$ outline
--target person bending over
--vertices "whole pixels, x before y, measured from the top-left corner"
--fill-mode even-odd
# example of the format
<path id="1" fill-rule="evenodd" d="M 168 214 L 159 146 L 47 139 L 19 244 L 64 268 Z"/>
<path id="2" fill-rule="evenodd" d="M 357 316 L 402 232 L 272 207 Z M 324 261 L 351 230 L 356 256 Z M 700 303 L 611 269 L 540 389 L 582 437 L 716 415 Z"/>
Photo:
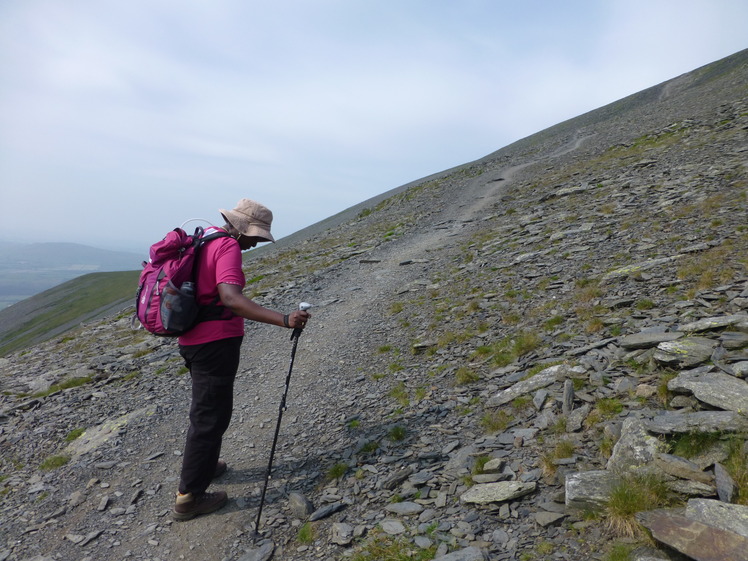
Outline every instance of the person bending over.
<path id="1" fill-rule="evenodd" d="M 223 436 L 229 425 L 232 413 L 234 380 L 239 366 L 245 319 L 290 328 L 304 328 L 310 317 L 309 312 L 298 310 L 285 314 L 263 307 L 245 296 L 242 291 L 246 283 L 242 268 L 241 252 L 255 247 L 258 243 L 275 241 L 270 231 L 273 214 L 266 207 L 250 199 L 241 199 L 233 210 L 219 209 L 226 223 L 222 228 L 210 227 L 205 230 L 205 236 L 222 231 L 229 235 L 214 239 L 204 245 L 198 255 L 196 284 L 198 302 L 204 315 L 194 328 L 179 337 L 179 351 L 190 371 L 192 383 L 189 420 L 179 485 L 173 512 L 175 520 L 186 520 L 218 510 L 227 503 L 228 497 L 225 491 L 206 492 L 212 480 L 226 471 L 227 464 L 219 458 Z"/>

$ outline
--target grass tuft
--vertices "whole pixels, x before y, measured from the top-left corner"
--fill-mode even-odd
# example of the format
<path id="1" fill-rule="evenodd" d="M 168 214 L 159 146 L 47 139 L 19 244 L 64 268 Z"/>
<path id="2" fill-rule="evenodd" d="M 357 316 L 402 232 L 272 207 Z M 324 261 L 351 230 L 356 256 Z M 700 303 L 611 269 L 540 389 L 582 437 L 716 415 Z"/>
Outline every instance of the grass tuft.
<path id="1" fill-rule="evenodd" d="M 370 540 L 362 546 L 350 557 L 351 561 L 427 561 L 433 559 L 436 552 L 436 546 L 424 549 L 418 548 L 408 540 L 384 535 L 379 532 L 375 532 Z"/>
<path id="2" fill-rule="evenodd" d="M 475 372 L 471 369 L 467 367 L 460 367 L 457 371 L 455 375 L 455 383 L 458 385 L 465 385 L 476 382 L 480 380 L 480 376 Z"/>
<path id="3" fill-rule="evenodd" d="M 745 435 L 733 435 L 728 441 L 728 458 L 725 462 L 724 466 L 734 481 L 738 489 L 737 496 L 734 502 L 740 505 L 748 506 L 748 454 L 745 453 L 746 439 Z"/>
<path id="4" fill-rule="evenodd" d="M 604 558 L 604 561 L 631 561 L 631 554 L 633 550 L 633 546 L 630 544 L 621 543 L 617 543 L 613 545 Z"/>
<path id="5" fill-rule="evenodd" d="M 389 391 L 389 396 L 396 400 L 397 403 L 403 407 L 407 407 L 409 405 L 410 401 L 409 395 L 406 387 L 404 383 L 402 381 L 398 384 Z"/>
<path id="6" fill-rule="evenodd" d="M 65 465 L 70 461 L 71 457 L 66 455 L 55 455 L 47 458 L 40 464 L 39 469 L 46 471 L 50 471 L 61 467 Z"/>
<path id="7" fill-rule="evenodd" d="M 623 537 L 637 537 L 645 535 L 644 530 L 635 518 L 637 513 L 667 506 L 671 503 L 670 493 L 663 479 L 654 474 L 629 474 L 623 478 L 621 482 L 614 487 L 606 504 L 607 526 L 615 535 Z"/>
<path id="8" fill-rule="evenodd" d="M 316 538 L 316 533 L 314 525 L 309 522 L 307 522 L 299 528 L 297 535 L 297 541 L 302 544 L 309 544 L 313 542 Z"/>
<path id="9" fill-rule="evenodd" d="M 679 435 L 670 441 L 670 448 L 672 454 L 688 459 L 693 458 L 707 451 L 720 441 L 721 433 L 690 432 Z"/>
<path id="10" fill-rule="evenodd" d="M 35 393 L 32 397 L 44 397 L 62 390 L 79 387 L 92 381 L 92 377 L 75 377 L 64 381 L 59 384 L 52 385 L 46 390 Z"/>
<path id="11" fill-rule="evenodd" d="M 328 470 L 327 475 L 327 480 L 333 480 L 342 478 L 346 474 L 348 470 L 348 465 L 344 463 L 337 463 Z"/>
<path id="12" fill-rule="evenodd" d="M 505 430 L 513 420 L 513 417 L 504 410 L 497 410 L 485 413 L 481 420 L 482 427 L 489 433 L 494 433 Z"/>
<path id="13" fill-rule="evenodd" d="M 391 428 L 388 433 L 389 438 L 393 441 L 397 442 L 402 441 L 406 438 L 407 434 L 407 429 L 402 426 L 398 425 Z"/>
<path id="14" fill-rule="evenodd" d="M 541 469 L 545 477 L 551 477 L 555 475 L 557 468 L 555 461 L 560 459 L 569 458 L 573 456 L 576 448 L 573 442 L 566 440 L 559 440 L 552 450 L 546 453 L 541 456 Z"/>
<path id="15" fill-rule="evenodd" d="M 65 442 L 71 442 L 77 439 L 78 438 L 85 432 L 85 428 L 76 428 L 78 429 L 74 429 L 67 434 L 65 438 Z"/>

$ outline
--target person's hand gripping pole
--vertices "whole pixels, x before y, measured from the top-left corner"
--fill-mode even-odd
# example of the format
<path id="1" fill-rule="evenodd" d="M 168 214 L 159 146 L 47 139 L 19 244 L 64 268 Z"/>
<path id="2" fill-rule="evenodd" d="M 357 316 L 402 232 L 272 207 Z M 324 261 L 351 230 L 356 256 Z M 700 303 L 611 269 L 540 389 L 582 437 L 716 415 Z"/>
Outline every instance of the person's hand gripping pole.
<path id="1" fill-rule="evenodd" d="M 301 327 L 295 327 L 293 331 L 291 336 L 291 340 L 298 339 L 306 324 L 310 316 L 307 311 L 313 306 L 309 303 L 305 302 L 301 302 L 299 305 L 299 311 L 304 312 L 303 317 L 300 313 L 300 318 L 302 322 Z M 294 348 L 295 351 L 295 345 Z"/>

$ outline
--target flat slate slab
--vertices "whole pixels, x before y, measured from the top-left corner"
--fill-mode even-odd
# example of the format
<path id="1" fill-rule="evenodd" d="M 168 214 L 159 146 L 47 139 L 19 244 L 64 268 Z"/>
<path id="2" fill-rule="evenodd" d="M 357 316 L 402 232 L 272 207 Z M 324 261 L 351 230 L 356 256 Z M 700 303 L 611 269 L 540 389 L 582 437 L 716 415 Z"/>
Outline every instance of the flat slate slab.
<path id="1" fill-rule="evenodd" d="M 484 504 L 508 501 L 525 495 L 535 491 L 537 484 L 534 482 L 523 483 L 518 481 L 508 481 L 504 482 L 499 482 L 475 485 L 460 497 L 461 502 L 475 504 Z"/>
<path id="2" fill-rule="evenodd" d="M 645 423 L 647 430 L 657 434 L 678 434 L 696 432 L 739 432 L 748 431 L 748 418 L 734 411 L 702 411 L 686 413 L 668 411 L 660 415 L 657 415 Z"/>
<path id="3" fill-rule="evenodd" d="M 613 489 L 622 480 L 618 476 L 606 470 L 593 470 L 585 472 L 573 473 L 566 476 L 565 483 L 565 506 L 570 509 L 598 511 L 602 509 L 608 500 Z"/>
<path id="4" fill-rule="evenodd" d="M 708 499 L 690 499 L 687 505 L 685 515 L 687 518 L 720 527 L 720 528 L 734 532 L 748 539 L 748 506 L 729 504 L 718 500 Z"/>
<path id="5" fill-rule="evenodd" d="M 500 392 L 488 400 L 487 405 L 491 407 L 499 406 L 510 402 L 517 397 L 529 393 L 563 379 L 568 375 L 568 367 L 564 365 L 556 365 L 545 369 L 530 378 L 523 380 Z"/>
<path id="6" fill-rule="evenodd" d="M 748 321 L 748 315 L 744 314 L 737 314 L 733 315 L 719 316 L 716 317 L 706 318 L 678 326 L 678 331 L 691 332 L 698 332 L 719 329 L 739 324 L 740 323 Z"/>
<path id="7" fill-rule="evenodd" d="M 703 523 L 669 511 L 655 511 L 647 513 L 640 519 L 645 527 L 651 531 L 654 538 L 680 552 L 697 561 L 748 561 L 748 539 L 736 533 Z"/>
<path id="8" fill-rule="evenodd" d="M 681 372 L 678 376 L 668 382 L 668 390 L 675 392 L 690 391 L 698 400 L 723 410 L 733 411 L 743 415 L 748 415 L 748 382 L 721 372 L 713 371 L 708 367 L 694 370 Z"/>
<path id="9" fill-rule="evenodd" d="M 683 332 L 643 332 L 625 336 L 619 341 L 619 345 L 623 348 L 629 350 L 644 349 L 654 347 L 661 343 L 674 341 L 684 336 Z"/>
<path id="10" fill-rule="evenodd" d="M 717 343 L 715 340 L 702 337 L 690 337 L 672 341 L 659 343 L 653 357 L 658 362 L 670 366 L 682 368 L 688 368 L 700 365 L 711 359 L 713 350 Z"/>

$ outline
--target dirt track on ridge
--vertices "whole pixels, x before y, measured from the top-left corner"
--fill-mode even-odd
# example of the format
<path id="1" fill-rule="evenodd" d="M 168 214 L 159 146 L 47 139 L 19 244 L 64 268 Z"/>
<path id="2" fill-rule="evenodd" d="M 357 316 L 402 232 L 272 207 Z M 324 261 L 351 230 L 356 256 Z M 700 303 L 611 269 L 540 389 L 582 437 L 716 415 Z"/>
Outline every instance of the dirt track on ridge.
<path id="1" fill-rule="evenodd" d="M 426 226 L 366 255 L 365 262 L 346 261 L 322 279 L 314 292 L 300 292 L 297 299 L 313 303 L 313 318 L 299 342 L 275 460 L 274 473 L 303 469 L 324 469 L 319 458 L 308 456 L 309 448 L 319 448 L 319 442 L 305 446 L 305 440 L 318 438 L 346 418 L 361 414 L 368 387 L 359 380 L 364 360 L 381 345 L 394 344 L 378 326 L 382 325 L 387 311 L 384 307 L 398 290 L 414 282 L 425 281 L 437 270 L 448 266 L 448 252 L 440 251 L 463 239 L 466 230 L 492 212 L 504 191 L 523 170 L 540 162 L 532 160 L 507 167 L 490 169 L 468 182 L 465 189 Z M 172 550 L 188 558 L 196 544 L 207 545 L 215 540 L 228 541 L 254 525 L 258 501 L 290 357 L 291 345 L 286 332 L 271 326 L 248 324 L 236 389 L 234 418 L 224 441 L 223 455 L 232 469 L 215 487 L 227 491 L 232 501 L 219 515 L 199 518 L 187 524 L 174 524 L 168 538 Z M 563 156 L 579 148 L 586 138 L 575 138 L 555 152 L 550 158 Z M 272 481 L 264 511 L 272 513 L 273 487 Z M 293 307 L 295 302 L 285 302 L 286 309 Z M 408 261 L 416 262 L 407 267 L 400 264 Z"/>

